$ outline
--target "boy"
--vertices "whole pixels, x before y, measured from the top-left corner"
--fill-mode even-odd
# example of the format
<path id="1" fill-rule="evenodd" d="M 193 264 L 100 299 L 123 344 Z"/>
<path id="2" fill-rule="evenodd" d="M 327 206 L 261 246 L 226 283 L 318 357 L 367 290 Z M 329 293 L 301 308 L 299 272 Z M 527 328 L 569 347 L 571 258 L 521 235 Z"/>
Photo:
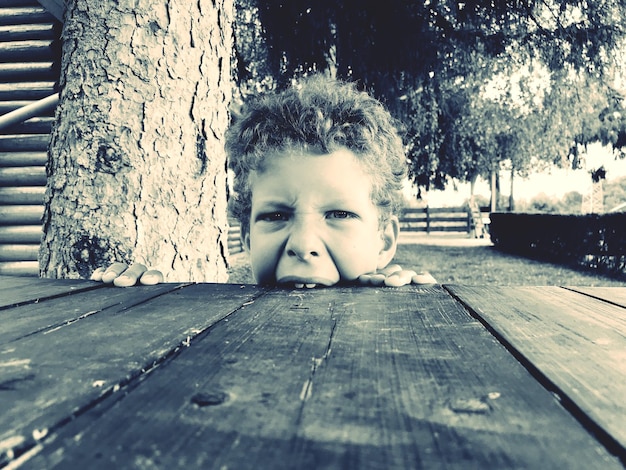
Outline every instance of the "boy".
<path id="1" fill-rule="evenodd" d="M 398 286 L 410 283 L 435 283 L 429 274 L 418 274 L 389 264 L 395 255 L 399 230 L 398 213 L 401 201 L 401 191 L 406 169 L 406 157 L 392 117 L 380 102 L 349 84 L 319 76 L 314 76 L 300 81 L 281 93 L 264 96 L 250 104 L 227 133 L 226 144 L 230 168 L 234 173 L 234 193 L 229 201 L 231 214 L 240 221 L 243 244 L 249 255 L 252 272 L 257 283 L 280 284 L 310 288 L 354 281 L 368 284 Z M 129 272 L 108 274 L 119 285 L 134 285 L 144 268 Z M 140 283 L 158 282 L 153 273 L 144 273 Z"/>

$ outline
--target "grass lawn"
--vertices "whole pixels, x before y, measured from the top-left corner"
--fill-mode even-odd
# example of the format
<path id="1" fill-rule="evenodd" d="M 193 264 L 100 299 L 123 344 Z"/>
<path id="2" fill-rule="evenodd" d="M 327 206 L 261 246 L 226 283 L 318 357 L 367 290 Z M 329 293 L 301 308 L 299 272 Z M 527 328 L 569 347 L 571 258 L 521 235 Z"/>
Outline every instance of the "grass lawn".
<path id="1" fill-rule="evenodd" d="M 400 245 L 395 260 L 402 266 L 415 266 L 432 274 L 441 284 L 490 285 L 526 285 L 597 286 L 626 286 L 626 281 L 614 279 L 587 270 L 570 268 L 565 266 L 537 261 L 500 252 L 491 246 L 442 246 L 420 245 Z"/>
<path id="2" fill-rule="evenodd" d="M 411 268 L 417 271 L 428 271 L 442 284 L 488 285 L 535 285 L 592 286 L 626 286 L 626 280 L 617 280 L 588 271 L 575 269 L 559 265 L 532 260 L 503 253 L 490 246 L 481 245 L 459 246 L 452 240 L 443 244 L 418 243 L 400 244 L 394 261 L 406 268 Z M 252 283 L 253 279 L 248 266 L 247 255 L 238 253 L 231 258 L 231 276 L 228 282 L 237 283 Z"/>

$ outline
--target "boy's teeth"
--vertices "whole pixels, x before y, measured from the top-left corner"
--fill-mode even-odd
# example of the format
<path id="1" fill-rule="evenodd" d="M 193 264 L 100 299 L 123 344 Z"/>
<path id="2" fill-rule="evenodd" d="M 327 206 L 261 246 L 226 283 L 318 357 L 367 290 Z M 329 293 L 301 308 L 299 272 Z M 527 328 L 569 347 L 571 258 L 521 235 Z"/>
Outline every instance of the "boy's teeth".
<path id="1" fill-rule="evenodd" d="M 296 283 L 294 284 L 295 288 L 296 288 L 300 289 L 305 287 L 310 289 L 316 287 L 316 284 L 314 283 Z"/>

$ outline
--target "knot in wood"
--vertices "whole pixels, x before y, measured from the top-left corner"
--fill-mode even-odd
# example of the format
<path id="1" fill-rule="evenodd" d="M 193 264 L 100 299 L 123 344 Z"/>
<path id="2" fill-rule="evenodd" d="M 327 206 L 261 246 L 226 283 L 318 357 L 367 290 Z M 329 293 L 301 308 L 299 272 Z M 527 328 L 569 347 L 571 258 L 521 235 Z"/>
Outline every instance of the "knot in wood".
<path id="1" fill-rule="evenodd" d="M 192 396 L 190 401 L 197 406 L 200 407 L 214 406 L 222 404 L 227 400 L 228 396 L 225 392 L 219 391 L 213 391 L 215 392 L 202 393 L 198 393 Z"/>
<path id="2" fill-rule="evenodd" d="M 127 169 L 130 165 L 126 160 L 123 153 L 118 148 L 117 150 L 105 144 L 98 146 L 96 157 L 96 170 L 104 173 L 117 174 L 126 167 Z"/>

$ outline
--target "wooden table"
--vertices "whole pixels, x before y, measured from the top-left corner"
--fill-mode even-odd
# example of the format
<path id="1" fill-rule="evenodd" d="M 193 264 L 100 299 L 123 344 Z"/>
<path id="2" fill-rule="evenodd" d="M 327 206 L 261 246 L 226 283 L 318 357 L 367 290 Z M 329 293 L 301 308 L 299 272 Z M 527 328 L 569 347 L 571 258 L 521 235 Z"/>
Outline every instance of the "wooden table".
<path id="1" fill-rule="evenodd" d="M 120 289 L 84 281 L 63 281 L 0 277 L 0 467 L 33 469 L 162 468 L 296 469 L 307 468 L 607 469 L 624 467 L 626 460 L 626 288 L 414 286 L 399 288 L 343 287 L 309 290 L 272 289 L 249 285 L 176 284 Z"/>

